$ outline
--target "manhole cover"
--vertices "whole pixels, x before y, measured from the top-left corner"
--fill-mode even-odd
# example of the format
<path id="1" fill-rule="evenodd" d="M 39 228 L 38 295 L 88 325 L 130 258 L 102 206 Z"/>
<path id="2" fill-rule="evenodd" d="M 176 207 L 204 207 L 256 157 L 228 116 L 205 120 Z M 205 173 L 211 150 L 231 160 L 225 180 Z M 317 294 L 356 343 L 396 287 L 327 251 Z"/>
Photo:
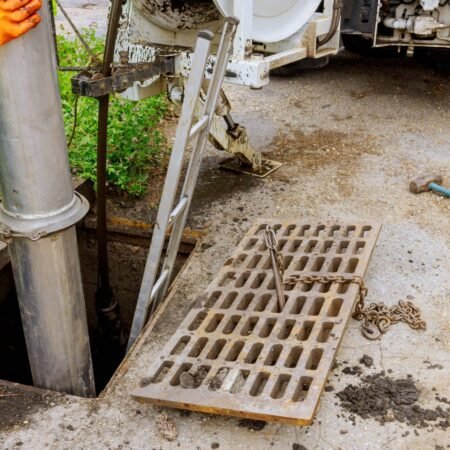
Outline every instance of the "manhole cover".
<path id="1" fill-rule="evenodd" d="M 380 223 L 322 223 L 280 222 L 265 220 L 252 227 L 165 347 L 151 369 L 150 385 L 133 391 L 132 395 L 139 400 L 172 407 L 308 426 L 311 422 L 345 328 L 357 298 L 359 287 L 355 284 L 320 283 L 308 284 L 300 282 L 293 286 L 285 286 L 286 305 L 279 313 L 269 253 L 264 242 L 265 224 L 271 224 L 276 232 L 279 250 L 284 260 L 285 277 L 296 275 L 329 275 L 364 276 L 381 227 Z"/>

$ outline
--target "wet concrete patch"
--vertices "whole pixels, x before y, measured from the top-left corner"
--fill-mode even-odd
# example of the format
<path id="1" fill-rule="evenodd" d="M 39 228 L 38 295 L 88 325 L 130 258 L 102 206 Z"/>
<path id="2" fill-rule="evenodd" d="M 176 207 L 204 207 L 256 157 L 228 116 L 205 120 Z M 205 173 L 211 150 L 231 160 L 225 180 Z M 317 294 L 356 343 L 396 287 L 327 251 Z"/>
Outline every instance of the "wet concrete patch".
<path id="1" fill-rule="evenodd" d="M 54 405 L 62 396 L 62 394 L 52 393 L 31 388 L 16 385 L 8 382 L 0 381 L 0 431 L 5 431 L 19 425 L 23 426 L 29 423 L 28 419 L 38 410 Z"/>
<path id="2" fill-rule="evenodd" d="M 340 131 L 325 129 L 319 129 L 307 134 L 298 128 L 288 127 L 276 136 L 271 145 L 271 149 L 266 156 L 281 162 L 285 165 L 272 175 L 273 179 L 295 183 L 299 177 L 310 177 L 326 169 L 337 167 L 331 177 L 336 186 L 337 190 L 341 196 L 350 196 L 354 191 L 354 186 L 351 180 L 353 176 L 360 171 L 364 163 L 364 157 L 371 155 L 380 155 L 381 151 L 376 148 L 375 138 L 356 134 L 351 135 Z"/>
<path id="3" fill-rule="evenodd" d="M 365 155 L 372 154 L 379 154 L 375 147 L 375 139 L 367 136 L 350 135 L 340 131 L 321 129 L 316 130 L 311 133 L 305 133 L 298 128 L 289 127 L 277 135 L 271 146 L 274 149 L 268 153 L 273 158 L 277 158 L 286 163 L 294 164 L 303 169 L 317 169 L 325 165 L 332 165 L 340 163 L 349 163 L 356 164 L 358 158 Z"/>
<path id="4" fill-rule="evenodd" d="M 239 174 L 223 170 L 217 167 L 216 163 L 216 158 L 212 158 L 207 162 L 209 163 L 203 170 L 194 195 L 191 211 L 191 215 L 197 215 L 201 210 L 209 209 L 216 203 L 224 203 L 232 197 L 237 201 L 244 196 L 249 191 L 255 189 L 264 185 L 262 180 L 255 177 Z"/>

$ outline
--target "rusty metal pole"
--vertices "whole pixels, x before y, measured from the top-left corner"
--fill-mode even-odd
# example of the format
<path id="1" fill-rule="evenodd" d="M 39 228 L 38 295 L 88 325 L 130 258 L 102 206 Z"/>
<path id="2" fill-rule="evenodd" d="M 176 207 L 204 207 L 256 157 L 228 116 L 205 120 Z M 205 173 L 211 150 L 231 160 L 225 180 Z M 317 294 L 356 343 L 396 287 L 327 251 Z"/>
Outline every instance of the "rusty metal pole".
<path id="1" fill-rule="evenodd" d="M 110 284 L 108 257 L 106 189 L 107 179 L 108 122 L 109 106 L 109 94 L 97 98 L 99 102 L 98 117 L 97 146 L 97 229 L 98 251 L 98 284 L 96 294 L 96 309 L 98 317 L 99 347 L 100 359 L 105 367 L 109 365 L 113 372 L 122 359 L 125 353 L 125 339 L 120 318 L 120 309 Z M 102 68 L 101 74 L 105 77 L 111 76 L 115 46 L 123 4 L 123 0 L 112 0 L 109 16 Z"/>
<path id="2" fill-rule="evenodd" d="M 88 205 L 86 200 L 73 192 L 62 115 L 48 6 L 41 9 L 42 23 L 21 38 L 0 47 L 0 193 L 2 200 L 0 208 L 0 237 L 10 242 L 9 248 L 33 379 L 36 386 L 83 396 L 94 396 L 95 390 L 85 307 L 76 236 L 75 225 L 87 212 Z"/>

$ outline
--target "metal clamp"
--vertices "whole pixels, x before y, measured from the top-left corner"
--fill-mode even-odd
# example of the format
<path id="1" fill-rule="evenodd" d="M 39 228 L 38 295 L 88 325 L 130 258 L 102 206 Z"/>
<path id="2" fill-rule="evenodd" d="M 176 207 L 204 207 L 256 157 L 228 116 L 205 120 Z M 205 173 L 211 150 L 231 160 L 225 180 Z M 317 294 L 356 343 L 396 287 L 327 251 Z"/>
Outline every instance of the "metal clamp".
<path id="1" fill-rule="evenodd" d="M 91 97 L 99 97 L 117 92 L 122 92 L 128 88 L 132 87 L 136 82 L 143 82 L 156 76 L 172 74 L 175 72 L 175 61 L 174 57 L 157 57 L 153 62 L 145 64 L 120 64 L 112 76 L 108 77 L 84 71 L 72 78 L 72 92 L 77 95 Z"/>
<path id="2" fill-rule="evenodd" d="M 89 202 L 79 192 L 74 192 L 74 196 L 72 202 L 61 210 L 55 212 L 55 214 L 43 217 L 26 217 L 19 215 L 13 215 L 0 206 L 0 240 L 8 243 L 15 238 L 25 238 L 34 241 L 38 240 L 49 235 L 68 228 L 72 226 L 82 219 L 87 213 L 89 209 Z"/>
<path id="3" fill-rule="evenodd" d="M 14 238 L 26 238 L 31 240 L 36 241 L 45 236 L 47 232 L 43 231 L 39 232 L 35 231 L 27 234 L 21 233 L 17 233 L 13 231 L 4 224 L 0 222 L 0 241 L 2 241 L 9 244 Z"/>

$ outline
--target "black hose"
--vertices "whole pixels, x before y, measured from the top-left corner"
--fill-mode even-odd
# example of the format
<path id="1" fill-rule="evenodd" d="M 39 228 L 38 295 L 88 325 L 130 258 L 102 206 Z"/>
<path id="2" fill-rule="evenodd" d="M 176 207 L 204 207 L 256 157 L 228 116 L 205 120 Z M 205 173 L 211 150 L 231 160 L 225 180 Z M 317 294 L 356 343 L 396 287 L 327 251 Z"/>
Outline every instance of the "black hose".
<path id="1" fill-rule="evenodd" d="M 330 28 L 325 36 L 317 40 L 317 48 L 321 47 L 327 43 L 332 39 L 336 32 L 338 28 L 341 17 L 341 14 L 343 6 L 343 0 L 335 0 L 333 6 L 333 14 Z"/>

